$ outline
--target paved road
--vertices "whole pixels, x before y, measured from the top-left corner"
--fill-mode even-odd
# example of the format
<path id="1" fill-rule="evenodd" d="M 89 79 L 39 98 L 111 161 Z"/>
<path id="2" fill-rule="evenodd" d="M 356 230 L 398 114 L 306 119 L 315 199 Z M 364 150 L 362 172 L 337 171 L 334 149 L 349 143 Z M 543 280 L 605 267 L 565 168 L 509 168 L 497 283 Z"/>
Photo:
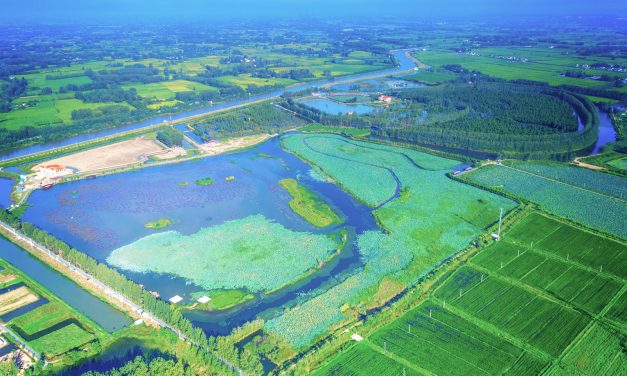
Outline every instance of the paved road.
<path id="1" fill-rule="evenodd" d="M 62 264 L 81 277 L 93 283 L 99 289 L 108 295 L 122 303 L 141 315 L 142 318 L 150 320 L 160 326 L 168 329 L 175 333 L 182 340 L 197 347 L 202 347 L 176 328 L 171 326 L 150 312 L 146 310 L 112 288 L 95 278 L 78 267 L 23 234 L 19 231 L 0 221 L 0 227 L 11 233 L 17 238 L 26 243 L 31 245 L 36 250 L 50 257 L 56 261 Z M 210 352 L 214 357 L 240 375 L 244 375 L 244 372 L 236 367 L 232 364 L 224 359 Z M 27 349 L 31 349 L 27 345 L 20 340 Z M 37 354 L 34 350 L 32 354 Z"/>

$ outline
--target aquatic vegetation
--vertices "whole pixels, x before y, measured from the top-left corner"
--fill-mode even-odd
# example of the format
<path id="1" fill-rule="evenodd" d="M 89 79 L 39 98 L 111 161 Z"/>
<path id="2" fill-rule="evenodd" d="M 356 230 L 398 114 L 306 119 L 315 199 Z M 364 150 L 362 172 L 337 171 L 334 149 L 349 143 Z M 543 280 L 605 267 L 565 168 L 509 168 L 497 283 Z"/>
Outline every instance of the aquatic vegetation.
<path id="1" fill-rule="evenodd" d="M 209 186 L 213 184 L 213 179 L 209 177 L 207 177 L 205 178 L 199 179 L 195 181 L 196 185 L 205 186 Z"/>
<path id="2" fill-rule="evenodd" d="M 627 218 L 627 206 L 624 199 L 598 192 L 599 188 L 596 183 L 594 190 L 571 184 L 565 183 L 549 178 L 502 166 L 488 166 L 469 174 L 467 178 L 477 183 L 490 187 L 506 191 L 538 204 L 546 210 L 603 231 L 623 237 L 627 237 L 627 228 L 624 223 L 624 219 Z M 601 182 L 606 178 L 603 173 L 595 173 Z M 616 194 L 618 188 L 608 188 Z M 558 178 L 564 179 L 563 175 Z"/>
<path id="3" fill-rule="evenodd" d="M 225 176 L 225 181 L 229 182 L 233 182 L 235 179 L 235 177 L 233 176 L 227 176 L 226 178 Z"/>
<path id="4" fill-rule="evenodd" d="M 386 172 L 398 181 L 400 194 L 374 211 L 379 224 L 387 231 L 368 231 L 358 236 L 357 243 L 364 266 L 347 279 L 294 309 L 272 319 L 266 323 L 267 330 L 280 335 L 295 347 L 301 347 L 311 342 L 317 336 L 325 333 L 331 326 L 344 318 L 341 309 L 346 303 L 357 303 L 361 292 L 379 284 L 386 276 L 393 276 L 404 284 L 411 285 L 439 262 L 465 247 L 489 225 L 498 219 L 498 211 L 501 207 L 508 211 L 516 205 L 512 201 L 488 192 L 455 181 L 446 177 L 446 171 L 458 162 L 410 150 L 350 140 L 334 135 L 312 135 L 294 134 L 283 139 L 284 145 L 319 167 L 341 185 L 366 197 L 373 198 L 372 192 L 362 188 L 376 185 L 375 177 L 369 172 L 378 169 Z M 345 167 L 348 162 L 361 167 L 362 175 L 357 174 Z M 334 164 L 343 168 L 333 168 Z"/>
<path id="5" fill-rule="evenodd" d="M 329 258 L 337 251 L 338 243 L 330 236 L 292 231 L 260 215 L 253 215 L 245 218 L 226 222 L 220 225 L 204 228 L 191 235 L 184 235 L 178 232 L 170 231 L 150 235 L 115 250 L 108 256 L 107 262 L 122 269 L 143 273 L 150 272 L 169 274 L 181 277 L 205 289 L 245 289 L 251 292 L 268 291 L 279 288 L 297 279 L 309 271 L 317 268 L 320 262 Z"/>
<path id="6" fill-rule="evenodd" d="M 183 181 L 176 184 L 179 185 L 177 186 L 184 187 L 189 185 L 189 182 L 186 181 Z"/>
<path id="7" fill-rule="evenodd" d="M 316 227 L 322 228 L 341 223 L 341 220 L 335 212 L 324 202 L 317 195 L 306 188 L 293 179 L 282 179 L 279 183 L 293 198 L 289 201 L 290 208 L 299 215 Z"/>
<path id="8" fill-rule="evenodd" d="M 145 228 L 154 229 L 156 230 L 164 228 L 169 226 L 173 223 L 168 219 L 164 218 L 161 218 L 161 219 L 154 221 L 149 222 L 144 225 Z"/>

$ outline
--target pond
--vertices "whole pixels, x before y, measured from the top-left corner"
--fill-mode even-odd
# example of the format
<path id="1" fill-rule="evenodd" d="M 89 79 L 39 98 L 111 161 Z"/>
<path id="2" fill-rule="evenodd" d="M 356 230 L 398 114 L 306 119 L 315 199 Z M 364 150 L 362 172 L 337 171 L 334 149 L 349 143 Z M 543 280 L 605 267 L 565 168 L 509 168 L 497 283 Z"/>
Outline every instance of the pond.
<path id="1" fill-rule="evenodd" d="M 108 331 L 113 332 L 129 324 L 131 320 L 121 312 L 95 297 L 55 270 L 46 265 L 26 251 L 15 245 L 4 238 L 0 237 L 0 257 L 22 271 L 35 281 L 42 285 L 65 302 L 84 314 Z M 33 305 L 29 310 L 35 308 Z M 43 301 L 46 299 L 39 299 Z"/>
<path id="2" fill-rule="evenodd" d="M 336 101 L 326 98 L 317 98 L 315 99 L 309 99 L 299 102 L 305 105 L 311 107 L 328 114 L 332 115 L 352 113 L 359 114 L 365 114 L 371 112 L 376 108 L 370 105 L 358 104 L 347 104 Z"/>
<path id="3" fill-rule="evenodd" d="M 294 231 L 305 231 L 317 234 L 330 234 L 339 231 L 338 226 L 322 230 L 316 228 L 294 213 L 289 206 L 290 197 L 278 184 L 280 179 L 293 178 L 320 195 L 325 202 L 337 210 L 344 219 L 342 227 L 347 229 L 349 238 L 346 249 L 310 277 L 270 295 L 257 294 L 256 298 L 238 307 L 220 312 L 191 311 L 188 317 L 211 334 L 225 333 L 233 327 L 262 314 L 268 315 L 314 289 L 326 288 L 342 273 L 349 273 L 362 264 L 353 243 L 354 235 L 377 227 L 370 208 L 356 201 L 336 185 L 323 181 L 313 174 L 310 166 L 281 148 L 279 139 L 275 138 L 246 151 L 168 165 L 151 167 L 135 171 L 57 185 L 49 190 L 36 190 L 29 199 L 30 206 L 24 214 L 24 221 L 31 222 L 98 260 L 105 262 L 113 250 L 155 233 L 174 230 L 186 235 L 233 220 L 259 214 Z M 165 299 L 178 295 L 191 302 L 192 294 L 204 290 L 184 279 L 169 274 L 141 273 L 119 270 L 132 279 L 159 293 Z M 144 224 L 161 218 L 167 218 L 172 224 L 163 230 L 146 229 Z M 209 186 L 197 185 L 195 181 L 211 177 L 214 183 Z M 236 181 L 226 182 L 227 176 L 234 176 Z"/>

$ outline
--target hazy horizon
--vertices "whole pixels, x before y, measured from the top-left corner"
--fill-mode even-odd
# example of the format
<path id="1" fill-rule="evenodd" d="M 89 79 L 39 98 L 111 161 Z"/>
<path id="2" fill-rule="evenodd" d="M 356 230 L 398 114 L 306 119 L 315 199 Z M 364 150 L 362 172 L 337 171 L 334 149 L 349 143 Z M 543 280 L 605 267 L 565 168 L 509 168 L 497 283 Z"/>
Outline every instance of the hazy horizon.
<path id="1" fill-rule="evenodd" d="M 120 23 L 197 21 L 240 20 L 315 19 L 348 19 L 392 17 L 399 17 L 405 20 L 431 20 L 462 19 L 484 21 L 494 17 L 501 19 L 556 17 L 565 18 L 570 17 L 603 16 L 618 19 L 627 17 L 627 2 L 619 1 L 598 1 L 591 5 L 589 1 L 553 1 L 548 4 L 541 0 L 526 0 L 510 4 L 497 0 L 480 0 L 471 2 L 462 0 L 443 0 L 436 3 L 422 0 L 405 0 L 371 1 L 345 0 L 340 2 L 328 0 L 269 0 L 260 5 L 258 1 L 248 0 L 236 0 L 225 3 L 218 3 L 199 0 L 182 0 L 175 2 L 160 0 L 83 0 L 25 0 L 18 2 L 2 0 L 3 13 L 0 18 L 5 24 L 28 23 Z"/>

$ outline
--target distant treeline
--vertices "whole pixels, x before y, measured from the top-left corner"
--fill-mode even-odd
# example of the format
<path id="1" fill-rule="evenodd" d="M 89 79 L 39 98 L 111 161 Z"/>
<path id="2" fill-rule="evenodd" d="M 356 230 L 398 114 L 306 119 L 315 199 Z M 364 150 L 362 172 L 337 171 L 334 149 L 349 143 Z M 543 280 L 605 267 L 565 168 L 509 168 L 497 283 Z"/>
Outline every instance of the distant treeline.
<path id="1" fill-rule="evenodd" d="M 304 120 L 286 111 L 280 109 L 269 103 L 262 103 L 256 105 L 244 107 L 236 110 L 220 113 L 205 119 L 195 124 L 196 133 L 204 140 L 208 140 L 214 137 L 240 136 L 264 133 L 275 133 L 280 132 L 306 124 Z"/>
<path id="2" fill-rule="evenodd" d="M 393 93 L 399 102 L 386 109 L 363 115 L 330 115 L 289 99 L 284 103 L 289 109 L 325 125 L 346 126 L 369 129 L 374 136 L 410 143 L 438 146 L 468 152 L 481 152 L 502 157 L 528 159 L 571 159 L 577 152 L 593 145 L 598 134 L 598 118 L 595 107 L 584 96 L 542 85 L 530 85 L 519 82 L 505 82 L 501 80 L 479 80 L 474 82 L 398 91 Z M 580 118 L 584 128 L 579 132 L 576 114 Z"/>

